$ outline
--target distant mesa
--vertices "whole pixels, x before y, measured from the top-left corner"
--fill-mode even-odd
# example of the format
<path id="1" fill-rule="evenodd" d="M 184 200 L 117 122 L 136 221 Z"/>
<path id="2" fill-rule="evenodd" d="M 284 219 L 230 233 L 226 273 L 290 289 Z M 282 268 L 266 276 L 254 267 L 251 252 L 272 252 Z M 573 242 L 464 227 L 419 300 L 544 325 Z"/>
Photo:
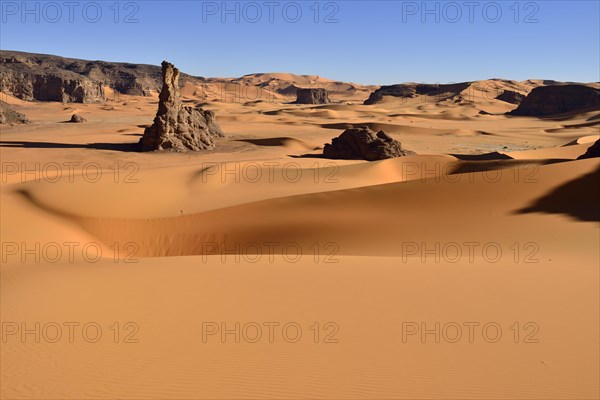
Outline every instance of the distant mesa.
<path id="1" fill-rule="evenodd" d="M 213 112 L 189 106 L 182 106 L 179 89 L 179 70 L 173 64 L 163 61 L 162 66 L 162 75 L 163 85 L 160 93 L 158 110 L 153 125 L 145 129 L 143 136 L 140 140 L 140 144 L 143 151 L 166 150 L 176 152 L 199 151 L 213 149 L 215 145 L 215 138 L 224 137 Z"/>
<path id="2" fill-rule="evenodd" d="M 599 139 L 591 146 L 588 149 L 584 154 L 578 157 L 578 159 L 586 159 L 591 158 L 600 157 L 600 139 Z"/>
<path id="3" fill-rule="evenodd" d="M 296 92 L 297 96 L 296 104 L 326 104 L 330 103 L 329 95 L 328 91 L 324 88 L 298 88 Z"/>
<path id="4" fill-rule="evenodd" d="M 420 84 L 412 83 L 389 85 L 381 87 L 372 93 L 368 99 L 364 101 L 365 105 L 377 104 L 383 100 L 384 96 L 389 96 L 409 99 L 421 96 L 426 96 L 433 97 L 437 101 L 444 100 L 456 96 L 469 87 L 473 82 L 463 82 L 465 83 L 447 84 Z"/>
<path id="5" fill-rule="evenodd" d="M 0 100 L 0 124 L 10 125 L 17 124 L 25 124 L 30 122 L 24 114 L 15 111 L 6 103 Z"/>
<path id="6" fill-rule="evenodd" d="M 503 93 L 496 97 L 496 99 L 502 101 L 513 104 L 519 105 L 526 97 L 526 96 L 518 92 L 510 90 L 504 90 Z"/>
<path id="7" fill-rule="evenodd" d="M 383 130 L 376 133 L 366 126 L 356 128 L 351 128 L 346 130 L 338 137 L 333 139 L 331 144 L 325 144 L 323 153 L 326 158 L 339 159 L 363 159 L 369 161 L 375 161 L 385 159 L 410 155 L 414 155 L 414 152 L 403 149 L 401 143 L 388 135 Z"/>
<path id="8" fill-rule="evenodd" d="M 534 88 L 515 110 L 507 113 L 511 115 L 522 116 L 547 116 L 571 112 L 582 112 L 596 110 L 600 110 L 600 89 L 581 84 L 567 84 L 563 85 L 542 86 Z"/>
<path id="9" fill-rule="evenodd" d="M 88 121 L 83 117 L 77 114 L 74 114 L 70 117 L 72 118 L 68 121 L 71 123 L 84 123 Z"/>

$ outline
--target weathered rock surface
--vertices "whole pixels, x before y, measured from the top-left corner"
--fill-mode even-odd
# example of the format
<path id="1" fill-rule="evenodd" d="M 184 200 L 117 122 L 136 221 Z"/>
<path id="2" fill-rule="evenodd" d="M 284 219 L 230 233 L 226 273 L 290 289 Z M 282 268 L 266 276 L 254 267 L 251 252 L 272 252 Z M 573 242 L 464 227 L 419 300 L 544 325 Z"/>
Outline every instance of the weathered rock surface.
<path id="1" fill-rule="evenodd" d="M 68 74 L 36 74 L 22 73 L 8 70 L 3 73 L 2 90 L 26 101 L 55 101 L 67 103 L 94 103 L 105 101 L 104 91 L 102 85 L 94 82 L 86 78 Z"/>
<path id="2" fill-rule="evenodd" d="M 2 65 L 2 80 L 0 89 L 5 92 L 27 101 L 52 101 L 82 103 L 93 103 L 105 101 L 104 86 L 108 86 L 118 93 L 132 95 L 144 95 L 153 90 L 160 90 L 162 82 L 161 77 L 161 68 L 157 66 L 73 59 L 50 55 L 46 55 L 2 50 L 0 54 L 0 65 Z M 184 75 L 183 81 L 200 81 L 202 79 Z"/>
<path id="3" fill-rule="evenodd" d="M 597 140 L 593 145 L 589 147 L 587 151 L 582 155 L 577 158 L 579 159 L 584 159 L 591 158 L 600 157 L 600 140 Z"/>
<path id="4" fill-rule="evenodd" d="M 88 121 L 83 117 L 77 114 L 73 114 L 69 122 L 74 123 L 84 123 Z"/>
<path id="5" fill-rule="evenodd" d="M 30 122 L 24 114 L 15 111 L 6 103 L 0 100 L 0 124 L 24 124 Z"/>
<path id="6" fill-rule="evenodd" d="M 579 84 L 568 84 L 562 85 L 545 86 L 535 88 L 529 94 L 520 104 L 517 108 L 509 113 L 510 115 L 527 116 L 544 116 L 577 111 L 581 111 L 600 110 L 600 90 L 590 86 Z"/>
<path id="7" fill-rule="evenodd" d="M 182 106 L 179 90 L 179 70 L 169 63 L 163 60 L 162 67 L 162 74 L 163 86 L 160 94 L 158 111 L 152 126 L 146 129 L 143 136 L 140 140 L 140 144 L 143 151 L 165 150 L 178 152 L 197 151 L 212 149 L 215 145 L 214 139 L 224 135 L 217 123 L 214 112 L 188 106 Z"/>
<path id="8" fill-rule="evenodd" d="M 373 92 L 370 96 L 363 104 L 368 105 L 379 103 L 382 100 L 384 96 L 389 96 L 403 98 L 414 98 L 420 96 L 429 96 L 435 101 L 441 101 L 458 95 L 470 86 L 472 82 L 463 82 L 465 83 L 447 84 L 419 84 L 413 83 L 399 84 L 384 86 Z"/>
<path id="9" fill-rule="evenodd" d="M 326 104 L 330 103 L 328 91 L 323 88 L 298 88 L 296 93 L 297 97 L 296 104 Z"/>
<path id="10" fill-rule="evenodd" d="M 509 90 L 504 90 L 503 93 L 496 97 L 496 99 L 502 101 L 507 102 L 513 104 L 519 104 L 524 100 L 526 96 L 518 92 Z"/>
<path id="11" fill-rule="evenodd" d="M 335 159 L 364 159 L 369 161 L 373 161 L 416 154 L 414 152 L 403 149 L 401 143 L 388 135 L 383 130 L 376 133 L 367 127 L 346 129 L 339 137 L 333 139 L 331 144 L 326 144 L 323 153 L 325 157 Z"/>

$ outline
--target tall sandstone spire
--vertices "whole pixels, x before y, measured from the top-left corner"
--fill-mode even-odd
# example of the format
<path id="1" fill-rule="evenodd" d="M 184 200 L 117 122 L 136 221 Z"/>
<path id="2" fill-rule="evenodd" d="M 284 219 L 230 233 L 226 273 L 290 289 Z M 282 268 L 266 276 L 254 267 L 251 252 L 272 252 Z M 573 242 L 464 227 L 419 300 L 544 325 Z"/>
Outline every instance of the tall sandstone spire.
<path id="1" fill-rule="evenodd" d="M 146 129 L 140 143 L 143 151 L 165 150 L 169 151 L 180 152 L 209 150 L 215 148 L 215 138 L 225 137 L 216 121 L 214 112 L 188 106 L 182 106 L 179 91 L 179 70 L 173 64 L 163 61 L 162 68 L 163 87 L 159 96 L 159 106 L 153 125 Z"/>

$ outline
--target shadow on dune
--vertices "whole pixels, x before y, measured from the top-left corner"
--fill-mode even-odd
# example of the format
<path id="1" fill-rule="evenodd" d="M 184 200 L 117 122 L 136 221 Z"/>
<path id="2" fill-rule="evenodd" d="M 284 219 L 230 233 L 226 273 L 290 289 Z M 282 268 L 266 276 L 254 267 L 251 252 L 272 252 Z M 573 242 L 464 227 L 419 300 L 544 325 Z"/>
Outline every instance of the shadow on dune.
<path id="1" fill-rule="evenodd" d="M 252 139 L 239 139 L 235 141 L 248 143 L 253 144 L 259 146 L 285 146 L 291 142 L 295 142 L 299 143 L 304 144 L 304 142 L 293 138 L 287 137 L 276 137 L 272 138 Z"/>
<path id="2" fill-rule="evenodd" d="M 480 161 L 503 160 L 508 160 L 513 158 L 505 154 L 497 152 L 491 152 L 493 153 L 478 154 L 474 155 L 450 154 L 451 156 L 455 157 L 460 160 L 469 161 Z"/>
<path id="3" fill-rule="evenodd" d="M 43 142 L 12 141 L 11 141 L 0 141 L 0 147 L 25 148 L 36 148 L 41 149 L 45 148 L 50 149 L 89 149 L 106 150 L 126 152 L 138 152 L 140 149 L 137 142 L 133 143 L 95 143 L 81 144 L 65 143 Z"/>
<path id="4" fill-rule="evenodd" d="M 342 130 L 355 128 L 366 127 L 376 132 L 382 130 L 388 133 L 401 133 L 405 129 L 409 127 L 404 125 L 399 124 L 383 123 L 374 122 L 352 123 L 346 123 L 342 122 L 340 123 L 333 123 L 321 124 L 320 126 L 325 129 Z"/>
<path id="5" fill-rule="evenodd" d="M 300 155 L 288 155 L 288 157 L 295 158 L 307 158 L 326 159 L 331 159 L 322 154 L 304 154 Z M 318 149 L 314 149 L 316 150 L 320 149 L 319 147 Z M 356 159 L 359 160 L 359 158 Z"/>
<path id="6" fill-rule="evenodd" d="M 600 181 L 600 167 L 593 172 L 566 183 L 556 188 L 544 196 L 538 199 L 528 207 L 515 211 L 514 214 L 537 213 L 560 214 L 568 215 L 580 221 L 600 221 L 600 187 L 597 182 Z"/>
<path id="7" fill-rule="evenodd" d="M 252 144 L 257 146 L 272 147 L 280 147 L 289 148 L 296 147 L 301 149 L 314 151 L 320 149 L 319 147 L 314 147 L 300 140 L 288 137 L 277 137 L 273 138 L 247 139 L 238 139 L 234 141 Z"/>
<path id="8" fill-rule="evenodd" d="M 578 124 L 564 125 L 560 128 L 556 128 L 544 129 L 544 132 L 548 133 L 552 133 L 561 132 L 565 130 L 574 129 L 578 129 L 592 127 L 599 125 L 600 125 L 600 121 L 594 121 L 590 122 L 582 123 Z"/>
<path id="9" fill-rule="evenodd" d="M 598 108 L 594 106 L 566 112 L 553 115 L 543 116 L 537 116 L 540 120 L 549 121 L 554 121 L 559 122 L 572 120 L 573 118 L 586 113 L 592 112 L 598 110 Z M 592 117 L 587 120 L 593 120 Z"/>
<path id="10" fill-rule="evenodd" d="M 457 167 L 451 171 L 449 171 L 449 175 L 482 172 L 491 172 L 508 169 L 516 169 L 523 174 L 522 178 L 526 182 L 533 181 L 536 170 L 539 166 L 565 162 L 565 159 L 550 159 L 528 160 L 516 160 L 512 159 L 508 160 L 480 160 L 464 160 L 465 162 L 461 163 L 457 163 Z M 489 176 L 496 176 L 495 173 Z"/>
<path id="11" fill-rule="evenodd" d="M 600 114 L 596 114 L 598 115 L 595 115 L 587 119 L 587 121 L 594 121 L 600 119 Z"/>

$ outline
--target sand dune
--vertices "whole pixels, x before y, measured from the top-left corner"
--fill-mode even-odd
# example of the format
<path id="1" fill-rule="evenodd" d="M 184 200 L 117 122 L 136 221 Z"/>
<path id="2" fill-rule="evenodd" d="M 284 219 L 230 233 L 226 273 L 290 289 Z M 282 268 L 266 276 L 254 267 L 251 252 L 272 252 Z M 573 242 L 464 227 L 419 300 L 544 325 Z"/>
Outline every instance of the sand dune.
<path id="1" fill-rule="evenodd" d="M 76 223 L 104 243 L 138 243 L 142 256 L 185 255 L 204 254 L 209 243 L 228 246 L 281 241 L 297 243 L 306 250 L 314 242 L 337 242 L 341 255 L 369 255 L 400 256 L 402 248 L 397 245 L 412 239 L 418 242 L 454 239 L 468 241 L 470 237 L 490 241 L 509 241 L 534 236 L 548 245 L 560 245 L 553 230 L 548 231 L 548 236 L 538 234 L 539 225 L 532 226 L 532 217 L 517 218 L 515 212 L 545 195 L 551 189 L 580 176 L 581 172 L 597 166 L 596 160 L 575 161 L 569 168 L 559 164 L 542 166 L 534 164 L 526 168 L 484 169 L 484 173 L 473 167 L 471 173 L 440 177 L 426 178 L 426 168 L 411 175 L 411 182 L 398 183 L 339 191 L 329 191 L 294 197 L 287 196 L 261 202 L 178 217 L 154 219 L 119 219 L 93 218 L 94 214 L 79 216 L 62 212 L 64 217 Z M 31 202 L 52 213 L 58 209 L 29 191 Z M 442 198 L 455 198 L 455 203 L 436 206 L 438 199 L 432 192 L 440 194 Z M 511 203 L 501 196 L 508 191 L 526 192 L 519 198 L 513 195 Z M 571 191 L 569 199 L 570 205 L 587 190 Z M 460 220 L 468 209 L 473 219 L 472 227 Z M 382 167 L 385 174 L 399 171 L 388 164 Z M 412 226 L 409 232 L 394 228 L 404 224 Z M 560 181 L 556 180 L 555 170 L 564 176 Z M 359 223 L 361 228 L 358 232 L 351 228 Z M 458 224 L 462 224 L 460 233 L 453 228 Z M 534 189 L 520 191 L 533 183 Z M 64 208 L 72 210 L 76 207 L 61 204 Z M 356 209 L 362 209 L 360 217 L 355 215 Z M 331 203 L 336 204 L 335 212 L 329 208 Z M 248 226 L 261 227 L 248 231 Z M 378 241 L 368 240 L 377 235 Z M 590 235 L 595 230 L 591 225 Z"/>
<path id="2" fill-rule="evenodd" d="M 33 121 L 29 125 L 3 127 L 0 133 L 2 252 L 0 304 L 3 323 L 93 323 L 100 325 L 104 336 L 95 344 L 78 337 L 69 343 L 66 327 L 59 342 L 20 340 L 19 334 L 2 336 L 1 398 L 463 398 L 598 398 L 598 388 L 598 241 L 598 159 L 577 160 L 598 138 L 597 111 L 546 118 L 505 116 L 515 105 L 494 99 L 503 90 L 529 91 L 547 81 L 478 81 L 438 102 L 385 97 L 379 104 L 362 105 L 374 87 L 335 82 L 320 77 L 273 73 L 247 75 L 239 79 L 211 78 L 205 82 L 230 84 L 237 89 L 254 87 L 275 95 L 268 99 L 224 98 L 210 87 L 187 84 L 183 89 L 185 103 L 213 110 L 227 138 L 206 154 L 139 153 L 131 150 L 156 113 L 157 93 L 142 97 L 120 95 L 101 104 L 26 103 L 3 93 L 1 99 Z M 348 127 L 364 125 L 387 132 L 418 155 L 374 162 L 323 159 L 321 148 Z M 291 105 L 285 87 L 339 83 L 338 103 L 319 106 Z M 462 325 L 462 338 L 456 342 L 406 334 L 405 323 L 432 326 Z M 243 330 L 238 344 L 233 336 L 203 335 L 206 323 L 230 329 L 236 324 L 263 327 L 261 341 L 248 341 Z M 303 337 L 293 344 L 280 331 L 290 321 L 301 327 Z M 480 332 L 489 322 L 501 327 L 503 337 L 492 344 Z M 74 112 L 86 116 L 87 124 L 63 124 Z M 264 323 L 279 323 L 272 343 Z M 478 323 L 474 341 L 468 341 L 468 322 Z M 76 243 L 71 258 L 64 243 Z M 38 258 L 26 251 L 39 246 Z"/>
<path id="3" fill-rule="evenodd" d="M 256 263 L 223 261 L 218 256 L 159 259 L 143 259 L 137 264 L 116 265 L 110 261 L 93 264 L 13 266 L 3 269 L 2 305 L 5 320 L 97 322 L 105 334 L 96 344 L 83 341 L 78 329 L 75 342 L 23 344 L 11 340 L 2 346 L 3 382 L 10 378 L 13 385 L 3 387 L 3 397 L 47 398 L 53 396 L 77 398 L 218 398 L 297 398 L 301 397 L 392 398 L 592 398 L 596 395 L 597 357 L 597 267 L 584 256 L 552 252 L 552 261 L 535 264 L 496 263 L 425 264 L 381 257 L 370 263 L 363 257 L 336 257 L 337 263 L 315 263 L 310 256 L 292 264 L 277 255 L 271 263 L 265 256 Z M 402 322 L 426 322 L 432 330 L 436 321 L 479 322 L 473 344 L 465 337 L 457 343 L 435 342 L 432 335 L 422 344 L 417 335 L 403 339 Z M 223 344 L 218 334 L 203 338 L 203 323 L 222 322 L 233 331 L 238 320 L 242 327 L 253 321 L 264 327 L 261 340 L 254 343 L 229 335 Z M 514 343 L 511 327 L 518 321 L 521 328 L 530 320 L 539 330 L 528 339 L 538 343 Z M 492 321 L 503 328 L 502 339 L 488 344 L 481 336 L 481 326 Z M 302 328 L 302 337 L 295 344 L 284 341 L 282 327 L 291 321 Z M 279 323 L 271 344 L 263 322 Z M 118 320 L 122 335 L 116 344 L 110 327 Z M 319 343 L 314 343 L 314 323 L 319 321 Z M 30 376 L 36 376 L 35 385 L 25 383 Z M 30 293 L 38 298 L 33 308 Z M 331 343 L 323 343 L 325 334 Z"/>

